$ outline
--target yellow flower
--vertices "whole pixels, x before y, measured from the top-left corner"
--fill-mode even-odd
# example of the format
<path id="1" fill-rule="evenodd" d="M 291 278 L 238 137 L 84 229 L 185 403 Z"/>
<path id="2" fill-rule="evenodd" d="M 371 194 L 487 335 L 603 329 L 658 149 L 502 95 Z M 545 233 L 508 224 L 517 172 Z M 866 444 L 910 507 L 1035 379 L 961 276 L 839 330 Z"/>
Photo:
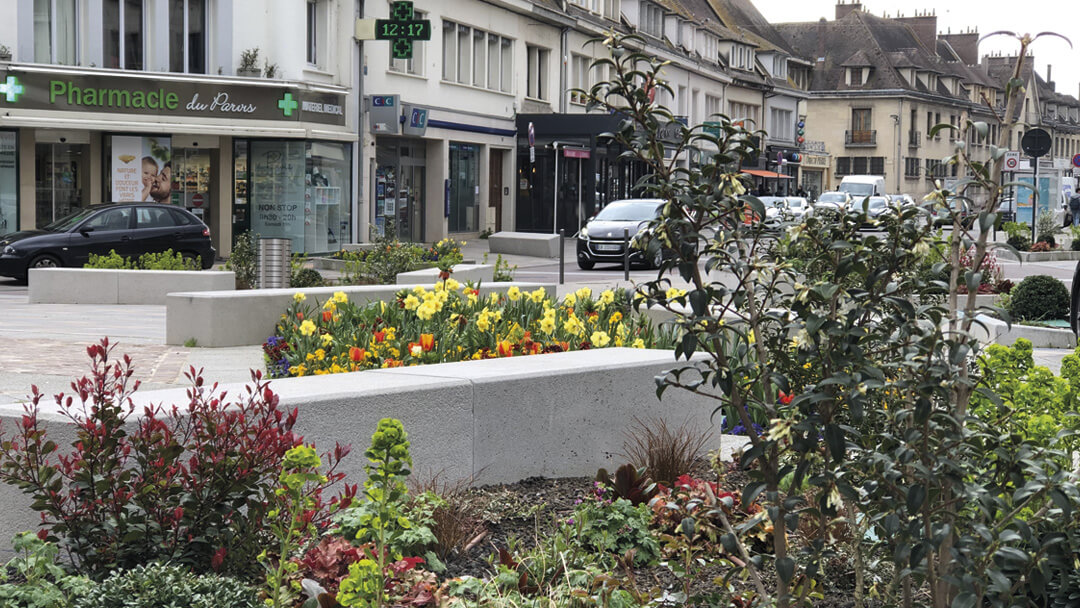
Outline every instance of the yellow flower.
<path id="1" fill-rule="evenodd" d="M 600 348 L 604 347 L 611 342 L 610 336 L 606 332 L 602 331 L 596 331 L 591 335 L 590 340 L 593 346 Z"/>
<path id="2" fill-rule="evenodd" d="M 564 298 L 563 302 L 565 306 L 570 307 L 575 306 L 576 302 L 576 297 L 572 292 L 571 294 L 567 294 Z"/>
<path id="3" fill-rule="evenodd" d="M 665 297 L 666 295 L 666 299 L 671 300 L 679 298 L 686 295 L 686 291 L 672 287 L 671 287 L 666 290 Z"/>
<path id="4" fill-rule="evenodd" d="M 620 311 L 616 311 L 616 312 L 612 314 L 608 323 L 613 325 L 617 324 L 622 320 L 623 316 Z"/>
<path id="5" fill-rule="evenodd" d="M 462 286 L 459 282 L 451 278 L 445 279 L 445 285 L 448 290 L 452 291 L 456 291 Z"/>
<path id="6" fill-rule="evenodd" d="M 325 352 L 324 350 L 320 348 L 315 351 L 315 358 L 320 361 L 324 360 L 325 358 Z"/>
<path id="7" fill-rule="evenodd" d="M 409 294 L 404 301 L 404 306 L 407 311 L 413 311 L 420 305 L 420 301 L 414 294 Z"/>
<path id="8" fill-rule="evenodd" d="M 423 285 L 416 285 L 412 290 L 415 294 L 421 295 L 425 294 L 427 291 Z"/>
<path id="9" fill-rule="evenodd" d="M 540 287 L 530 293 L 530 299 L 536 303 L 540 303 L 544 301 L 546 297 L 546 291 L 544 287 Z"/>
<path id="10" fill-rule="evenodd" d="M 342 291 L 338 291 L 333 294 L 332 301 L 338 304 L 342 304 L 347 303 L 348 299 L 347 295 Z"/>
<path id="11" fill-rule="evenodd" d="M 481 313 L 477 320 L 476 325 L 477 329 L 482 332 L 487 332 L 490 328 L 489 314 L 485 311 Z"/>
<path id="12" fill-rule="evenodd" d="M 581 322 L 575 315 L 571 314 L 565 322 L 563 326 L 566 331 L 572 334 L 578 335 L 583 332 L 584 328 Z"/>
<path id="13" fill-rule="evenodd" d="M 587 299 L 591 298 L 592 292 L 589 287 L 583 287 L 578 289 L 575 293 L 576 293 L 577 298 L 582 299 Z"/>
<path id="14" fill-rule="evenodd" d="M 334 339 L 331 334 L 324 334 L 320 336 L 322 343 L 323 347 L 329 347 L 333 343 Z"/>
<path id="15" fill-rule="evenodd" d="M 645 343 L 643 339 L 642 338 L 638 338 L 630 345 L 634 348 L 643 349 L 645 348 Z"/>
<path id="16" fill-rule="evenodd" d="M 396 327 L 391 326 L 385 329 L 386 333 L 385 340 L 394 340 L 396 336 Z"/>
<path id="17" fill-rule="evenodd" d="M 510 287 L 507 291 L 507 296 L 510 300 L 515 302 L 519 300 L 521 296 L 521 292 L 519 288 L 515 285 Z"/>
<path id="18" fill-rule="evenodd" d="M 496 304 L 499 302 L 500 296 L 498 292 L 493 291 L 489 293 L 489 300 L 491 304 Z"/>
<path id="19" fill-rule="evenodd" d="M 422 320 L 429 320 L 437 313 L 440 306 L 435 302 L 426 302 L 419 306 L 416 311 L 417 316 Z"/>
<path id="20" fill-rule="evenodd" d="M 335 301 L 331 298 L 326 301 L 323 306 L 324 309 L 332 311 L 336 310 L 336 306 Z"/>
<path id="21" fill-rule="evenodd" d="M 606 290 L 601 293 L 600 302 L 605 305 L 613 304 L 614 300 L 614 292 L 611 290 Z"/>
<path id="22" fill-rule="evenodd" d="M 469 293 L 467 297 L 469 305 L 473 305 L 477 304 L 478 300 L 478 298 L 475 294 L 471 293 Z"/>
<path id="23" fill-rule="evenodd" d="M 556 327 L 555 320 L 553 316 L 550 317 L 546 316 L 540 321 L 539 325 L 541 330 L 542 331 L 547 334 L 553 333 Z"/>
<path id="24" fill-rule="evenodd" d="M 316 331 L 316 325 L 310 320 L 304 320 L 301 324 L 299 328 L 302 335 L 307 336 L 313 335 Z"/>
<path id="25" fill-rule="evenodd" d="M 293 297 L 294 301 L 298 303 L 306 300 L 306 295 L 302 292 L 298 292 L 293 295 Z"/>
<path id="26" fill-rule="evenodd" d="M 423 350 L 422 346 L 418 344 L 414 344 L 410 349 L 410 354 L 414 357 L 419 357 L 423 354 Z"/>

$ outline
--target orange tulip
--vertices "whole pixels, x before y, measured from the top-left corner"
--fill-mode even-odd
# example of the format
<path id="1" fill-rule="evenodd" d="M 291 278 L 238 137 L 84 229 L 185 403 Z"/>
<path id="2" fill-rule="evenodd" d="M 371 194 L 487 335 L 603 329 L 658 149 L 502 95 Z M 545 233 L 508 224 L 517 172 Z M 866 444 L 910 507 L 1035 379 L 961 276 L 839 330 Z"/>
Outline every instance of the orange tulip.
<path id="1" fill-rule="evenodd" d="M 362 362 L 366 354 L 365 349 L 356 347 L 355 346 L 350 348 L 349 353 L 349 357 L 351 361 L 358 362 Z"/>
<path id="2" fill-rule="evenodd" d="M 507 357 L 511 357 L 513 351 L 511 342 L 504 340 L 497 343 L 497 350 L 500 356 Z"/>
<path id="3" fill-rule="evenodd" d="M 304 319 L 304 315 L 302 312 L 298 312 L 297 311 L 296 316 L 298 320 L 302 320 Z"/>
<path id="4" fill-rule="evenodd" d="M 420 344 L 425 352 L 428 352 L 434 349 L 435 342 L 433 334 L 420 334 Z"/>
<path id="5" fill-rule="evenodd" d="M 375 331 L 373 335 L 376 343 L 382 343 L 385 338 L 385 331 Z"/>
<path id="6" fill-rule="evenodd" d="M 328 323 L 331 322 L 332 318 L 332 312 L 328 310 L 324 310 L 322 313 L 322 318 L 324 323 Z"/>

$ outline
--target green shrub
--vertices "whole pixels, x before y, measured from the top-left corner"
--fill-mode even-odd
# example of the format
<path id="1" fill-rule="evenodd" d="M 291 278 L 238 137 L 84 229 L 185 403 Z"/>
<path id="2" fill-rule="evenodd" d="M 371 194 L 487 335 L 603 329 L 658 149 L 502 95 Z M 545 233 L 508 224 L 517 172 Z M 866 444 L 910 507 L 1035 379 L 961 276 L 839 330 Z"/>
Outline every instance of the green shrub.
<path id="1" fill-rule="evenodd" d="M 257 246 L 259 235 L 247 230 L 236 237 L 231 254 L 226 264 L 226 269 L 232 270 L 235 274 L 239 289 L 250 289 L 256 287 L 257 271 Z"/>
<path id="2" fill-rule="evenodd" d="M 128 571 L 117 571 L 92 589 L 75 604 L 75 608 L 156 608 L 173 607 L 196 608 L 255 608 L 260 606 L 255 590 L 237 580 L 215 575 L 194 575 L 182 567 L 160 564 L 138 565 Z"/>
<path id="3" fill-rule="evenodd" d="M 1014 321 L 1060 319 L 1068 318 L 1070 306 L 1069 294 L 1062 282 L 1056 278 L 1046 275 L 1034 275 L 1026 278 L 1012 290 L 1009 312 Z"/>
<path id="4" fill-rule="evenodd" d="M 619 497 L 613 501 L 605 496 L 586 500 L 575 509 L 572 519 L 566 522 L 577 532 L 573 536 L 582 547 L 594 551 L 620 556 L 632 549 L 637 550 L 634 554 L 634 562 L 639 565 L 645 565 L 653 562 L 659 558 L 660 546 L 649 530 L 649 526 L 652 516 L 651 508 L 646 504 L 635 506 L 628 500 Z"/>
<path id="5" fill-rule="evenodd" d="M 115 250 L 110 250 L 109 254 L 103 256 L 90 254 L 88 262 L 84 266 L 85 268 L 102 269 L 128 269 L 151 270 L 201 270 L 201 257 L 190 258 L 181 253 L 169 249 L 160 253 L 147 253 L 142 255 L 136 260 L 120 256 Z"/>
<path id="6" fill-rule="evenodd" d="M 1007 243 L 1019 251 L 1028 251 L 1032 245 L 1030 225 L 1017 222 L 1004 222 L 1001 227 L 1008 235 Z"/>
<path id="7" fill-rule="evenodd" d="M 88 578 L 68 575 L 57 563 L 58 548 L 53 544 L 44 542 L 31 532 L 25 532 L 14 536 L 13 547 L 17 555 L 0 570 L 0 604 L 6 608 L 67 608 L 74 599 L 88 592 L 92 585 Z M 15 583 L 7 582 L 9 577 L 17 579 Z"/>

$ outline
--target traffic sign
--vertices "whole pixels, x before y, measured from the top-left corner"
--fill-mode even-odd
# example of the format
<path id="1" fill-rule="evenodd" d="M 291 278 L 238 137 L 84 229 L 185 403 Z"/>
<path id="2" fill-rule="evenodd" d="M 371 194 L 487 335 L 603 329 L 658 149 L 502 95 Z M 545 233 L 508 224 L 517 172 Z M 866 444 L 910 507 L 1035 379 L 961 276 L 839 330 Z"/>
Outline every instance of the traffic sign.
<path id="1" fill-rule="evenodd" d="M 203 194 L 199 193 L 195 193 L 191 199 L 192 205 L 197 208 L 202 207 L 205 202 L 205 198 Z"/>
<path id="2" fill-rule="evenodd" d="M 535 130 L 533 122 L 529 122 L 528 127 L 528 141 L 530 146 L 535 146 Z"/>
<path id="3" fill-rule="evenodd" d="M 1021 147 L 1027 155 L 1036 158 L 1042 157 L 1049 152 L 1052 146 L 1052 140 L 1049 134 L 1046 130 L 1039 128 L 1033 128 L 1024 133 L 1021 142 Z"/>
<path id="4" fill-rule="evenodd" d="M 1072 161 L 1071 161 L 1074 167 L 1076 167 L 1080 168 L 1080 154 L 1077 154 L 1073 156 Z"/>
<path id="5" fill-rule="evenodd" d="M 1004 171 L 1014 172 L 1019 169 L 1020 159 L 1020 151 L 1009 151 L 1005 153 L 1004 162 Z"/>

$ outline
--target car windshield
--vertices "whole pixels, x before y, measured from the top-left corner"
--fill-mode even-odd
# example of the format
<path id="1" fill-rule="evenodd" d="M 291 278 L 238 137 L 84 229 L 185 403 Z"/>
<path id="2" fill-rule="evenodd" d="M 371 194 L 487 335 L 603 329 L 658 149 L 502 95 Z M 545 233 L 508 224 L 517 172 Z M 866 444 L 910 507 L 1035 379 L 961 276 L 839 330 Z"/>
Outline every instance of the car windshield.
<path id="1" fill-rule="evenodd" d="M 79 224 L 86 219 L 96 211 L 96 209 L 80 209 L 45 226 L 43 230 L 51 232 L 65 232 L 70 230 L 75 226 Z"/>
<path id="2" fill-rule="evenodd" d="M 874 188 L 873 184 L 846 183 L 848 184 L 841 184 L 840 190 L 850 193 L 854 197 L 865 197 L 874 194 Z"/>
<path id="3" fill-rule="evenodd" d="M 841 193 L 832 192 L 834 193 L 824 193 L 819 197 L 818 201 L 828 203 L 842 203 L 846 201 L 846 196 Z"/>
<path id="4" fill-rule="evenodd" d="M 663 202 L 651 201 L 629 201 L 613 202 L 606 206 L 595 216 L 594 220 L 605 221 L 641 221 L 650 220 L 656 217 Z"/>
<path id="5" fill-rule="evenodd" d="M 887 202 L 884 197 L 869 197 L 869 208 L 878 208 L 886 206 Z"/>
<path id="6" fill-rule="evenodd" d="M 805 199 L 795 198 L 789 198 L 787 200 L 789 208 L 797 209 L 801 209 L 806 203 Z"/>

